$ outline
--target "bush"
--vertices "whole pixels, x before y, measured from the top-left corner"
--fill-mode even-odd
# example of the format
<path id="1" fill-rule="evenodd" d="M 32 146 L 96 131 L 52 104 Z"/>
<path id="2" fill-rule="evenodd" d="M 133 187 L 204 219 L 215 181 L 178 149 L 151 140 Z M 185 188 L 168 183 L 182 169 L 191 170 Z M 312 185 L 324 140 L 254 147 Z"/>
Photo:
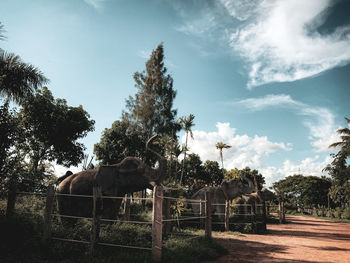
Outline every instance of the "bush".
<path id="1" fill-rule="evenodd" d="M 343 214 L 343 218 L 345 219 L 349 219 L 350 221 L 350 207 L 348 207 L 344 209 Z"/>
<path id="2" fill-rule="evenodd" d="M 340 207 L 336 207 L 338 208 L 335 208 L 334 213 L 335 218 L 341 219 L 342 217 L 342 209 Z"/>

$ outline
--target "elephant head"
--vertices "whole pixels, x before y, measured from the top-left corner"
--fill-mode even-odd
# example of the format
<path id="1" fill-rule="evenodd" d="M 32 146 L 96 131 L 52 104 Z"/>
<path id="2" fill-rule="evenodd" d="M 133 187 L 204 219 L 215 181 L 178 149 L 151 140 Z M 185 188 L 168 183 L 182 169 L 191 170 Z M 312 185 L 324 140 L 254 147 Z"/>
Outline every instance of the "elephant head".
<path id="1" fill-rule="evenodd" d="M 240 177 L 242 178 L 232 179 L 229 181 L 225 181 L 221 184 L 221 188 L 223 191 L 227 200 L 231 200 L 235 198 L 240 195 L 247 194 L 249 194 L 253 192 L 255 188 L 253 183 L 252 182 L 252 181 L 245 177 Z"/>
<path id="2" fill-rule="evenodd" d="M 153 168 L 147 165 L 140 159 L 136 157 L 127 157 L 121 162 L 115 165 L 101 166 L 97 172 L 95 181 L 97 185 L 101 186 L 103 194 L 110 196 L 122 196 L 123 194 L 135 192 L 158 185 L 161 183 L 163 177 L 166 173 L 167 164 L 166 159 L 156 152 L 151 149 L 150 146 L 151 142 L 156 139 L 157 135 L 155 135 L 149 139 L 146 144 L 146 151 L 150 152 L 156 156 L 159 164 L 158 168 Z"/>
<path id="3" fill-rule="evenodd" d="M 270 201 L 277 198 L 276 194 L 266 188 L 263 188 L 260 192 L 260 194 L 263 200 L 266 201 Z"/>

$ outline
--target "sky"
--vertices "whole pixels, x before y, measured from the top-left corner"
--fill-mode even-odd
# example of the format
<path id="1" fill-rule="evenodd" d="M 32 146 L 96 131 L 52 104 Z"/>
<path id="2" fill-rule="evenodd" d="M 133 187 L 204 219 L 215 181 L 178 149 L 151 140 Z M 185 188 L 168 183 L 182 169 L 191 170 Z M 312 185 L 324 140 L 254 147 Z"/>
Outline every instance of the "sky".
<path id="1" fill-rule="evenodd" d="M 56 98 L 64 98 L 70 106 L 82 105 L 96 122 L 94 131 L 82 140 L 89 155 L 93 155 L 93 145 L 98 142 L 104 129 L 120 118 L 126 99 L 136 93 L 133 78 L 134 72 L 143 70 L 152 50 L 163 42 L 165 53 L 165 65 L 173 78 L 177 95 L 174 104 L 178 111 L 178 117 L 194 114 L 193 140 L 189 140 L 190 151 L 200 155 L 202 160 L 220 160 L 215 144 L 220 141 L 233 146 L 223 152 L 225 169 L 251 167 L 264 175 L 267 186 L 289 175 L 300 173 L 306 175 L 327 175 L 321 170 L 332 161 L 330 154 L 335 151 L 328 148 L 330 144 L 340 140 L 336 130 L 347 125 L 343 117 L 350 117 L 350 1 L 324 0 L 216 0 L 147 0 L 1 0 L 0 21 L 4 26 L 7 39 L 0 43 L 2 49 L 19 55 L 23 61 L 36 65 L 50 80 L 48 87 Z M 56 166 L 57 175 L 65 174 L 66 168 Z M 180 140 L 185 141 L 184 132 L 179 132 Z M 79 170 L 82 166 L 70 169 Z"/>

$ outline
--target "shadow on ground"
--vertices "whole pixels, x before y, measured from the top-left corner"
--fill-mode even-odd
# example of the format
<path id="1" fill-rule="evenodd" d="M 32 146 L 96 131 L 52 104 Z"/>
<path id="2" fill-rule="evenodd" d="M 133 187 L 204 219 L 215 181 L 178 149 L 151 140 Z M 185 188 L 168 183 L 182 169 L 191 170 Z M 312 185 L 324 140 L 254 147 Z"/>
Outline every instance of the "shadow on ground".
<path id="1" fill-rule="evenodd" d="M 214 238 L 217 242 L 225 247 L 230 251 L 231 251 L 230 256 L 231 258 L 226 262 L 277 262 L 300 263 L 311 263 L 314 261 L 302 260 L 298 260 L 286 259 L 273 256 L 274 253 L 284 254 L 288 248 L 288 246 L 267 244 L 266 243 L 240 240 L 234 239 L 230 239 Z M 326 261 L 322 263 L 330 263 Z"/>

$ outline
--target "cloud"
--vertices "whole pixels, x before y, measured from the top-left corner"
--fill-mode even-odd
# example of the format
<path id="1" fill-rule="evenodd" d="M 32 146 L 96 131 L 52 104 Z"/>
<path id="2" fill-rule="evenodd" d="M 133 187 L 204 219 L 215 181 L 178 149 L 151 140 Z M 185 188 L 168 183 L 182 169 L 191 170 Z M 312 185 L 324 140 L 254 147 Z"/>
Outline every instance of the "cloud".
<path id="1" fill-rule="evenodd" d="M 221 164 L 219 153 L 215 146 L 217 142 L 221 141 L 233 147 L 223 151 L 224 165 L 226 169 L 231 169 L 235 168 L 242 169 L 248 166 L 252 169 L 257 169 L 265 178 L 267 188 L 273 185 L 272 183 L 285 178 L 287 176 L 300 173 L 306 176 L 312 175 L 315 176 L 328 175 L 322 171 L 332 160 L 331 156 L 326 156 L 324 160 L 321 160 L 320 156 L 309 157 L 297 162 L 285 159 L 281 167 L 270 166 L 266 165 L 265 159 L 275 152 L 282 151 L 291 151 L 293 146 L 289 143 L 277 142 L 272 142 L 265 136 L 258 136 L 250 137 L 247 135 L 238 135 L 235 128 L 230 127 L 230 123 L 222 123 L 218 122 L 216 125 L 217 131 L 211 132 L 206 132 L 198 130 L 193 130 L 194 139 L 189 139 L 188 144 L 190 149 L 190 153 L 194 153 L 199 155 L 202 161 L 209 160 L 217 161 Z M 185 135 L 181 138 L 183 143 L 185 142 Z"/>
<path id="2" fill-rule="evenodd" d="M 182 4 L 182 8 L 177 7 L 185 22 L 177 30 L 189 35 L 209 39 L 217 39 L 217 43 L 224 44 L 236 55 L 240 55 L 245 61 L 249 71 L 248 75 L 249 80 L 246 86 L 250 89 L 254 87 L 273 82 L 289 82 L 311 77 L 338 66 L 342 66 L 350 62 L 350 25 L 338 27 L 328 34 L 322 34 L 317 31 L 318 27 L 324 24 L 330 12 L 331 8 L 338 1 L 326 0 L 311 0 L 305 1 L 297 0 L 232 0 L 204 1 L 201 7 L 196 1 L 182 1 L 178 6 Z M 191 9 L 197 12 L 185 11 Z"/>
<path id="3" fill-rule="evenodd" d="M 320 156 L 316 156 L 313 158 L 308 157 L 299 162 L 293 162 L 289 160 L 284 160 L 282 168 L 277 168 L 273 166 L 263 167 L 258 169 L 261 174 L 265 177 L 266 184 L 268 187 L 272 186 L 272 183 L 283 179 L 287 176 L 298 174 L 302 174 L 305 176 L 327 176 L 327 173 L 321 171 L 332 161 L 330 156 L 326 156 L 324 160 L 320 160 Z"/>
<path id="4" fill-rule="evenodd" d="M 251 66 L 249 78 L 248 88 L 272 82 L 284 82 L 293 81 L 313 76 L 322 72 L 347 63 L 350 61 L 350 48 L 349 50 L 350 39 L 347 33 L 350 27 L 346 26 L 339 28 L 329 35 L 322 35 L 316 31 L 315 25 L 323 24 L 326 18 L 326 15 L 321 16 L 331 4 L 331 0 L 317 0 L 301 1 L 289 0 L 279 1 L 267 0 L 260 3 L 256 19 L 231 34 L 230 43 L 231 47 L 249 62 Z"/>
<path id="5" fill-rule="evenodd" d="M 311 144 L 314 148 L 316 152 L 322 152 L 329 151 L 328 145 L 341 140 L 339 136 L 336 132 L 337 128 L 334 120 L 335 118 L 331 111 L 326 108 L 320 107 L 313 107 L 298 101 L 293 100 L 289 95 L 280 94 L 278 95 L 267 95 L 263 97 L 246 99 L 234 102 L 233 105 L 244 107 L 252 111 L 260 111 L 269 108 L 277 107 L 291 110 L 297 114 L 303 116 L 303 125 L 309 129 L 309 139 L 311 140 Z"/>
<path id="6" fill-rule="evenodd" d="M 104 4 L 106 0 L 84 0 L 84 2 L 91 6 L 95 9 L 99 10 L 103 7 L 103 3 Z"/>
<path id="7" fill-rule="evenodd" d="M 247 166 L 252 168 L 261 167 L 263 162 L 263 159 L 273 153 L 280 150 L 288 151 L 292 150 L 291 145 L 280 142 L 270 142 L 266 136 L 258 136 L 250 137 L 247 135 L 242 135 L 236 134 L 236 128 L 231 128 L 229 123 L 222 123 L 218 122 L 216 126 L 218 131 L 212 132 L 206 132 L 197 130 L 193 130 L 194 140 L 189 139 L 188 144 L 191 153 L 195 153 L 199 155 L 203 161 L 208 160 L 214 160 L 220 163 L 219 152 L 216 148 L 216 143 L 221 141 L 233 147 L 229 149 L 225 149 L 223 154 L 224 158 L 224 166 L 228 169 L 237 168 L 241 169 Z M 185 142 L 185 134 L 182 138 L 182 142 Z"/>

